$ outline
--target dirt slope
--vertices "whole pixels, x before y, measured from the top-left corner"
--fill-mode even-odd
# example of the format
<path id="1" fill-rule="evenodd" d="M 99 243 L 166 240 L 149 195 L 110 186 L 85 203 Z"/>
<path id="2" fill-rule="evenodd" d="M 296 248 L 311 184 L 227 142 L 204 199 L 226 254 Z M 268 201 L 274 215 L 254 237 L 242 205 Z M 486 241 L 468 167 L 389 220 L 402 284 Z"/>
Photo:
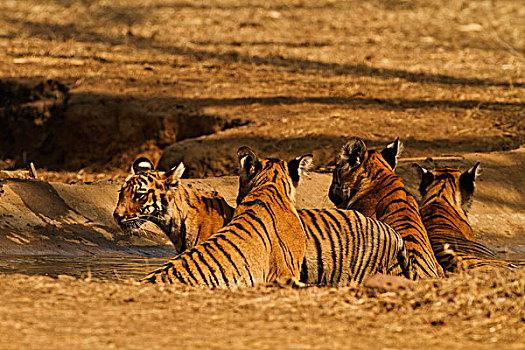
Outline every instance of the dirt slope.
<path id="1" fill-rule="evenodd" d="M 37 167 L 60 172 L 70 171 L 81 178 L 91 180 L 87 173 L 106 179 L 125 173 L 138 153 L 149 155 L 166 168 L 182 159 L 189 165 L 187 175 L 193 177 L 228 175 L 234 171 L 233 152 L 245 143 L 268 155 L 292 156 L 313 151 L 320 167 L 327 167 L 346 137 L 358 135 L 374 146 L 382 145 L 398 136 L 406 142 L 406 156 L 434 156 L 515 149 L 525 142 L 525 84 L 523 7 L 521 1 L 480 2 L 476 1 L 312 1 L 204 1 L 196 5 L 186 1 L 160 1 L 140 2 L 124 0 L 114 4 L 103 1 L 5 1 L 0 4 L 0 90 L 0 125 L 8 137 L 0 141 L 0 157 L 7 166 L 23 166 L 33 160 Z M 59 174 L 59 180 L 70 180 L 70 175 Z"/>
<path id="2" fill-rule="evenodd" d="M 165 246 L 168 242 L 161 232 L 152 224 L 147 225 L 145 231 L 131 236 L 120 231 L 113 221 L 112 217 L 122 180 L 88 184 L 77 184 L 49 183 L 40 181 L 11 179 L 0 182 L 2 189 L 0 196 L 0 230 L 5 234 L 0 236 L 0 253 L 35 254 L 108 254 L 114 252 L 142 254 L 173 254 L 172 248 L 158 249 L 159 245 Z M 462 157 L 432 161 L 428 160 L 418 162 L 428 167 L 449 165 L 467 169 L 478 161 L 482 162 L 483 172 L 478 184 L 469 216 L 477 239 L 496 247 L 503 253 L 525 254 L 525 178 L 516 175 L 525 172 L 525 147 L 514 151 L 477 154 L 467 154 Z M 303 181 L 297 192 L 297 208 L 320 208 L 333 207 L 327 196 L 331 175 L 313 173 Z M 238 179 L 233 176 L 212 178 L 183 180 L 199 189 L 219 191 L 233 207 L 238 189 Z M 411 165 L 414 160 L 402 159 L 398 171 L 404 178 L 412 193 L 416 194 L 418 179 Z"/>

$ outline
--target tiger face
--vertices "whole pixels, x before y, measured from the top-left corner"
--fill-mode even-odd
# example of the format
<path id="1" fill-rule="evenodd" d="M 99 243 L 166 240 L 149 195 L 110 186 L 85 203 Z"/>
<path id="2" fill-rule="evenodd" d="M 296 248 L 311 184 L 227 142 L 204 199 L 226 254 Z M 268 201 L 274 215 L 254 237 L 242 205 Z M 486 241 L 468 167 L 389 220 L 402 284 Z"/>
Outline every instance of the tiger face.
<path id="1" fill-rule="evenodd" d="M 422 197 L 422 203 L 427 203 L 435 198 L 444 197 L 456 208 L 462 208 L 466 213 L 471 205 L 474 191 L 476 178 L 479 174 L 480 168 L 479 169 L 480 162 L 477 162 L 473 167 L 468 170 L 463 172 L 458 169 L 447 167 L 428 170 L 416 164 L 413 165 L 419 170 L 421 180 L 419 190 Z"/>
<path id="2" fill-rule="evenodd" d="M 170 217 L 168 200 L 167 195 L 177 189 L 180 183 L 180 179 L 184 171 L 184 166 L 182 163 L 177 167 L 167 172 L 154 170 L 152 162 L 148 158 L 141 157 L 135 161 L 132 167 L 132 173 L 126 180 L 119 192 L 119 200 L 113 214 L 115 220 L 120 227 L 125 230 L 132 231 L 139 229 L 147 220 L 151 221 L 161 227 L 165 226 Z"/>
<path id="3" fill-rule="evenodd" d="M 237 200 L 238 205 L 246 195 L 255 187 L 267 182 L 278 183 L 283 186 L 285 192 L 295 203 L 295 190 L 299 183 L 302 176 L 307 174 L 313 164 L 313 155 L 309 154 L 298 157 L 287 162 L 273 158 L 259 159 L 250 148 L 243 146 L 238 151 L 238 156 L 240 168 L 239 189 Z"/>
<path id="4" fill-rule="evenodd" d="M 385 170 L 373 169 L 373 164 L 381 163 L 384 167 L 392 171 L 396 168 L 399 156 L 403 147 L 398 138 L 384 149 L 380 152 L 372 150 L 368 150 L 363 140 L 357 137 L 353 137 L 342 148 L 340 154 L 336 157 L 331 186 L 329 190 L 329 199 L 333 202 L 336 207 L 345 209 L 350 207 L 357 197 L 366 193 L 371 184 L 374 179 L 372 172 Z"/>

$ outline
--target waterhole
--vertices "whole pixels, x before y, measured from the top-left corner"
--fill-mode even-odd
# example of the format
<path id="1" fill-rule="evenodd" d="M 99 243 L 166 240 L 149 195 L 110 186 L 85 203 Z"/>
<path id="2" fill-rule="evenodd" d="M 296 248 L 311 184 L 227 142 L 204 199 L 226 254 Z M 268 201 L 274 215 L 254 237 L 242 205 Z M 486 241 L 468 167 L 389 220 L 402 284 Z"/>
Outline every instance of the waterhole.
<path id="1" fill-rule="evenodd" d="M 41 275 L 55 278 L 61 275 L 66 275 L 78 278 L 90 278 L 96 280 L 105 280 L 120 281 L 129 279 L 138 280 L 165 264 L 173 256 L 159 257 L 131 256 L 102 256 L 78 257 L 51 255 L 45 256 L 36 256 L 0 255 L 0 273 L 15 273 L 29 275 Z M 519 260 L 525 262 L 525 254 L 508 254 L 500 257 L 515 261 Z"/>
<path id="2" fill-rule="evenodd" d="M 61 275 L 67 275 L 79 278 L 87 278 L 103 280 L 112 280 L 139 279 L 145 276 L 168 261 L 171 257 L 118 256 L 88 257 L 78 257 L 51 255 L 47 256 L 29 256 L 5 255 L 0 257 L 0 273 L 16 273 L 28 275 L 39 275 L 53 277 L 57 277 Z"/>

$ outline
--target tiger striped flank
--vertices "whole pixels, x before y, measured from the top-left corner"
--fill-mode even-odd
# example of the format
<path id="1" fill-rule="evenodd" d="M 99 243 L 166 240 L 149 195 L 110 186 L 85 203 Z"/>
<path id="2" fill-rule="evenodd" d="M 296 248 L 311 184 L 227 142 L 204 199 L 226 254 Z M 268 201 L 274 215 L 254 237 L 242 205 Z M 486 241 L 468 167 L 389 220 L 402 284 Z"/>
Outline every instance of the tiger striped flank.
<path id="1" fill-rule="evenodd" d="M 437 259 L 446 272 L 457 272 L 461 270 L 490 270 L 502 268 L 516 268 L 516 264 L 499 258 L 497 254 L 482 244 L 474 241 L 474 236 L 467 215 L 472 200 L 475 187 L 475 180 L 478 174 L 479 162 L 475 166 L 464 172 L 458 169 L 448 167 L 440 168 L 430 171 L 414 163 L 418 169 L 421 177 L 419 189 L 422 197 L 422 203 L 420 211 L 423 222 L 426 228 Z"/>
<path id="2" fill-rule="evenodd" d="M 306 253 L 301 272 L 301 282 L 323 286 L 342 286 L 352 283 L 360 283 L 376 273 L 391 273 L 398 261 L 403 268 L 403 272 L 406 277 L 410 277 L 410 273 L 407 260 L 407 252 L 401 236 L 389 226 L 376 220 L 368 218 L 354 210 L 328 209 L 307 209 L 297 210 L 306 232 Z"/>
<path id="3" fill-rule="evenodd" d="M 376 220 L 367 218 L 353 210 L 325 209 L 297 210 L 306 232 L 306 255 L 301 267 L 300 281 L 308 284 L 340 286 L 355 282 L 360 283 L 369 276 L 378 273 L 389 273 L 397 259 L 401 259 L 403 266 L 408 270 L 406 266 L 406 250 L 400 236 L 390 227 Z M 204 242 L 218 230 L 214 229 L 216 222 L 230 222 L 234 211 L 220 195 L 214 193 L 213 204 L 203 208 L 200 203 L 210 203 L 208 192 L 191 189 L 191 195 L 186 194 L 187 188 L 180 183 L 181 172 L 178 172 L 177 185 L 163 186 L 171 189 L 167 191 L 151 182 L 149 187 L 155 194 L 156 198 L 167 197 L 168 206 L 157 205 L 161 210 L 154 209 L 153 214 L 147 219 L 157 224 L 168 236 L 177 248 L 184 242 L 182 251 Z M 154 206 L 155 200 L 145 202 L 127 212 L 127 216 L 136 220 L 141 217 L 140 208 Z M 152 165 L 147 171 L 137 176 L 148 182 L 148 175 L 162 182 L 163 172 L 154 171 Z M 124 183 L 122 191 L 127 198 L 133 198 L 136 188 Z M 160 225 L 153 217 L 163 217 L 165 223 Z M 182 164 L 177 168 L 183 168 Z M 121 225 L 125 230 L 126 226 Z"/>
<path id="4" fill-rule="evenodd" d="M 298 280 L 305 249 L 305 235 L 294 205 L 294 184 L 291 173 L 301 175 L 311 161 L 311 155 L 300 157 L 298 162 L 292 164 L 276 159 L 269 158 L 259 160 L 253 151 L 246 147 L 241 147 L 238 152 L 240 168 L 240 181 L 239 203 L 230 222 L 211 237 L 200 244 L 181 253 L 159 269 L 146 276 L 142 281 L 156 283 L 181 283 L 196 286 L 225 287 L 240 286 L 250 286 L 275 281 L 282 278 Z"/>
<path id="5" fill-rule="evenodd" d="M 402 146 L 398 139 L 393 142 L 380 152 L 368 149 L 361 139 L 354 137 L 343 146 L 340 153 L 336 158 L 331 187 L 329 191 L 329 199 L 339 208 L 354 209 L 369 217 L 377 219 L 387 224 L 401 235 L 408 251 L 408 256 L 414 278 L 439 278 L 445 275 L 435 257 L 425 228 L 420 217 L 418 204 L 415 199 L 407 190 L 401 178 L 394 171 Z M 395 268 L 394 273 L 401 273 L 401 269 Z"/>

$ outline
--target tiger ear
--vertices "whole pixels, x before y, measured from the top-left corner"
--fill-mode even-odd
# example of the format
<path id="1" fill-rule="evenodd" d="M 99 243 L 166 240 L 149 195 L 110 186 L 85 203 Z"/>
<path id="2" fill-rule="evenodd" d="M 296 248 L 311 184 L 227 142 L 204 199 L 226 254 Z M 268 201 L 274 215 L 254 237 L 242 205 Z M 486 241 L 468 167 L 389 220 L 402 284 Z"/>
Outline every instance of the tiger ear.
<path id="1" fill-rule="evenodd" d="M 253 150 L 246 146 L 243 146 L 238 149 L 237 154 L 239 163 L 240 175 L 242 177 L 249 177 L 253 175 L 258 169 L 259 162 L 258 158 Z"/>
<path id="2" fill-rule="evenodd" d="M 471 205 L 474 191 L 475 187 L 475 180 L 479 175 L 481 170 L 479 166 L 481 162 L 477 162 L 473 167 L 461 174 L 459 178 L 460 190 L 461 194 L 462 208 L 466 211 L 468 211 Z"/>
<path id="3" fill-rule="evenodd" d="M 422 167 L 418 164 L 413 162 L 412 166 L 418 170 L 420 177 L 421 181 L 420 183 L 419 190 L 422 196 L 426 191 L 427 187 L 431 184 L 434 179 L 434 177 L 433 173 L 428 170 L 427 169 Z"/>
<path id="4" fill-rule="evenodd" d="M 342 148 L 340 153 L 339 158 L 344 164 L 352 168 L 358 167 L 363 161 L 367 148 L 363 140 L 357 137 L 354 137 L 348 141 Z"/>
<path id="5" fill-rule="evenodd" d="M 479 167 L 480 163 L 481 162 L 477 162 L 473 167 L 466 171 L 461 174 L 459 178 L 460 187 L 465 191 L 471 194 L 474 192 L 475 182 L 476 178 L 479 176 L 481 168 Z"/>
<path id="6" fill-rule="evenodd" d="M 313 154 L 307 154 L 296 158 L 288 162 L 289 173 L 295 186 L 299 184 L 301 176 L 307 175 L 309 170 L 313 167 Z"/>
<path id="7" fill-rule="evenodd" d="M 381 151 L 381 154 L 385 160 L 390 166 L 394 171 L 396 167 L 399 160 L 398 159 L 403 150 L 403 145 L 401 141 L 400 142 L 399 137 L 394 140 L 395 141 L 386 146 L 386 148 Z"/>
<path id="8" fill-rule="evenodd" d="M 185 167 L 182 161 L 177 167 L 173 167 L 171 170 L 166 173 L 165 174 L 165 182 L 169 187 L 173 187 L 178 185 L 183 174 L 185 170 Z"/>
<path id="9" fill-rule="evenodd" d="M 138 173 L 147 171 L 155 169 L 153 164 L 148 158 L 144 157 L 138 157 L 134 162 L 131 168 L 131 171 L 133 175 Z"/>

